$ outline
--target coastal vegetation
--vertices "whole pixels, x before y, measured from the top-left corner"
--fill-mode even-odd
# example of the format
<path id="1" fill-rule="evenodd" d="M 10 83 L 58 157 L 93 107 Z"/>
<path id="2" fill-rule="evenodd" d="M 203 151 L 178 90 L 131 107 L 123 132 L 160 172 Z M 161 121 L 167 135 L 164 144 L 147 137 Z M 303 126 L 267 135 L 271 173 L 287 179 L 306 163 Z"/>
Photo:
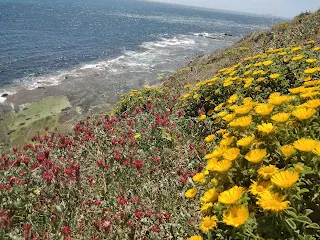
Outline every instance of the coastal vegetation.
<path id="1" fill-rule="evenodd" d="M 320 239 L 319 213 L 320 173 L 319 169 L 320 151 L 320 11 L 297 16 L 292 22 L 275 25 L 270 31 L 250 35 L 229 49 L 196 59 L 188 66 L 166 79 L 161 86 L 147 86 L 124 95 L 110 113 L 86 117 L 74 125 L 72 133 L 60 133 L 48 131 L 34 135 L 29 143 L 20 148 L 15 147 L 0 155 L 0 239 L 93 239 L 234 239 Z"/>

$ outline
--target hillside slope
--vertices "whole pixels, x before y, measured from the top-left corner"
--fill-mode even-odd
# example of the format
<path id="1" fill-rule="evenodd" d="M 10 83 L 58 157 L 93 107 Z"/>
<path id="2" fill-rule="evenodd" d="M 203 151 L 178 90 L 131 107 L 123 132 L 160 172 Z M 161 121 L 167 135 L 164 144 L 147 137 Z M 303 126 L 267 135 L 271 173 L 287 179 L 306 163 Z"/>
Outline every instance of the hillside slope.
<path id="1" fill-rule="evenodd" d="M 295 18 L 293 22 L 277 25 L 269 32 L 253 34 L 231 48 L 197 60 L 185 68 L 169 77 L 161 87 L 155 86 L 133 91 L 123 96 L 112 113 L 88 117 L 74 126 L 72 134 L 60 134 L 48 132 L 34 137 L 31 143 L 20 149 L 14 148 L 11 152 L 0 156 L 0 239 L 187 239 L 196 240 L 209 239 L 319 239 L 320 145 L 319 109 L 320 105 L 320 51 L 319 42 L 320 10 L 313 14 L 304 14 Z"/>

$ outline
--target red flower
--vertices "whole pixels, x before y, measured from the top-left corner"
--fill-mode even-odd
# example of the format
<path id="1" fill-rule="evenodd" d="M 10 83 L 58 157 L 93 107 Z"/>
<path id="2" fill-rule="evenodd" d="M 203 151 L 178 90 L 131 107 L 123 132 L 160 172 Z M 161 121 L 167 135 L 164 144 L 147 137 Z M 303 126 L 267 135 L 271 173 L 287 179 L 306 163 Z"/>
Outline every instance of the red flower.
<path id="1" fill-rule="evenodd" d="M 137 219 L 141 219 L 143 216 L 143 212 L 142 211 L 138 209 L 138 210 L 135 211 L 135 215 Z"/>
<path id="2" fill-rule="evenodd" d="M 154 232 L 159 232 L 160 231 L 159 227 L 154 225 L 154 226 L 151 227 L 151 230 Z"/>
<path id="3" fill-rule="evenodd" d="M 24 224 L 22 228 L 23 228 L 23 235 L 25 239 L 28 239 L 29 237 L 30 230 L 32 227 L 32 225 L 28 223 L 26 224 Z"/>
<path id="4" fill-rule="evenodd" d="M 47 181 L 50 182 L 52 181 L 54 176 L 53 175 L 52 173 L 46 172 L 42 174 L 42 178 Z"/>
<path id="5" fill-rule="evenodd" d="M 65 226 L 61 228 L 61 233 L 63 233 L 65 235 L 69 235 L 71 232 L 71 228 L 69 226 Z"/>
<path id="6" fill-rule="evenodd" d="M 118 197 L 118 204 L 121 205 L 125 205 L 129 202 L 124 198 L 120 197 L 119 199 Z"/>

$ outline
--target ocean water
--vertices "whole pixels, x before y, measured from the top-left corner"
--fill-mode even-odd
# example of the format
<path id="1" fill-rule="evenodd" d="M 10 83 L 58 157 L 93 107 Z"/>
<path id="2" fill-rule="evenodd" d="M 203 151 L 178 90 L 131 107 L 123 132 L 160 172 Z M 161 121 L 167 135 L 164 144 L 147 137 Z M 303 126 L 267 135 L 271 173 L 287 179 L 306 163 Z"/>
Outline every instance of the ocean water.
<path id="1" fill-rule="evenodd" d="M 20 88 L 33 89 L 46 86 L 61 84 L 64 80 L 89 81 L 100 90 L 103 86 L 123 83 L 115 90 L 130 89 L 136 82 L 155 81 L 161 74 L 166 75 L 176 70 L 188 62 L 193 55 L 205 54 L 213 50 L 229 46 L 237 38 L 256 30 L 263 30 L 271 26 L 275 20 L 271 18 L 174 5 L 135 0 L 0 0 L 0 92 L 14 92 Z M 225 33 L 235 36 L 226 38 Z M 98 79 L 91 77 L 101 75 Z M 128 82 L 128 77 L 132 79 Z"/>

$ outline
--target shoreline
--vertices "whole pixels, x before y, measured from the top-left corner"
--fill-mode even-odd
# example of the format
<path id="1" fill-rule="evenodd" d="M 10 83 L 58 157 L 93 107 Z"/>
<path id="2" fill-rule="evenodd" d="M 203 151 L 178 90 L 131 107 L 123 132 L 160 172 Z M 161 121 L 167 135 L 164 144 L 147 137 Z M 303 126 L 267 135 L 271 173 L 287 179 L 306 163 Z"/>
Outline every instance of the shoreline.
<path id="1" fill-rule="evenodd" d="M 86 67 L 84 66 L 98 66 L 98 64 L 87 64 L 82 67 L 65 74 L 59 74 L 60 78 L 57 85 L 41 86 L 29 90 L 21 85 L 14 94 L 9 94 L 5 96 L 5 100 L 2 104 L 0 123 L 0 130 L 7 133 L 8 136 L 0 138 L 0 144 L 6 141 L 6 146 L 11 145 L 21 145 L 26 143 L 26 138 L 30 138 L 32 132 L 41 131 L 37 123 L 41 122 L 40 128 L 46 128 L 46 122 L 50 122 L 51 129 L 68 128 L 78 120 L 89 114 L 96 114 L 109 111 L 112 105 L 119 101 L 121 95 L 134 89 L 138 89 L 146 85 L 156 85 L 161 83 L 161 80 L 167 78 L 184 67 L 187 66 L 195 60 L 210 54 L 215 51 L 227 48 L 235 44 L 238 40 L 236 37 L 226 36 L 222 39 L 213 39 L 202 36 L 195 36 L 201 39 L 205 38 L 212 46 L 213 50 L 202 54 L 187 55 L 188 47 L 184 50 L 176 50 L 181 62 L 161 62 L 153 66 L 152 58 L 148 66 L 138 66 L 138 68 L 123 68 L 115 63 L 120 68 L 121 72 L 113 72 L 106 68 Z M 37 114 L 26 117 L 25 109 L 25 105 L 31 106 L 36 105 L 37 110 Z M 44 104 L 55 105 L 57 101 L 62 101 L 63 105 L 55 107 L 60 110 L 50 113 Z M 19 122 L 20 126 L 11 122 Z M 179 48 L 179 46 L 172 46 L 172 48 Z M 23 137 L 22 142 L 18 139 Z M 27 131 L 29 136 L 25 137 Z M 196 46 L 192 44 L 192 49 Z M 15 119 L 9 121 L 5 119 Z M 146 54 L 146 52 L 142 52 L 141 54 Z"/>

